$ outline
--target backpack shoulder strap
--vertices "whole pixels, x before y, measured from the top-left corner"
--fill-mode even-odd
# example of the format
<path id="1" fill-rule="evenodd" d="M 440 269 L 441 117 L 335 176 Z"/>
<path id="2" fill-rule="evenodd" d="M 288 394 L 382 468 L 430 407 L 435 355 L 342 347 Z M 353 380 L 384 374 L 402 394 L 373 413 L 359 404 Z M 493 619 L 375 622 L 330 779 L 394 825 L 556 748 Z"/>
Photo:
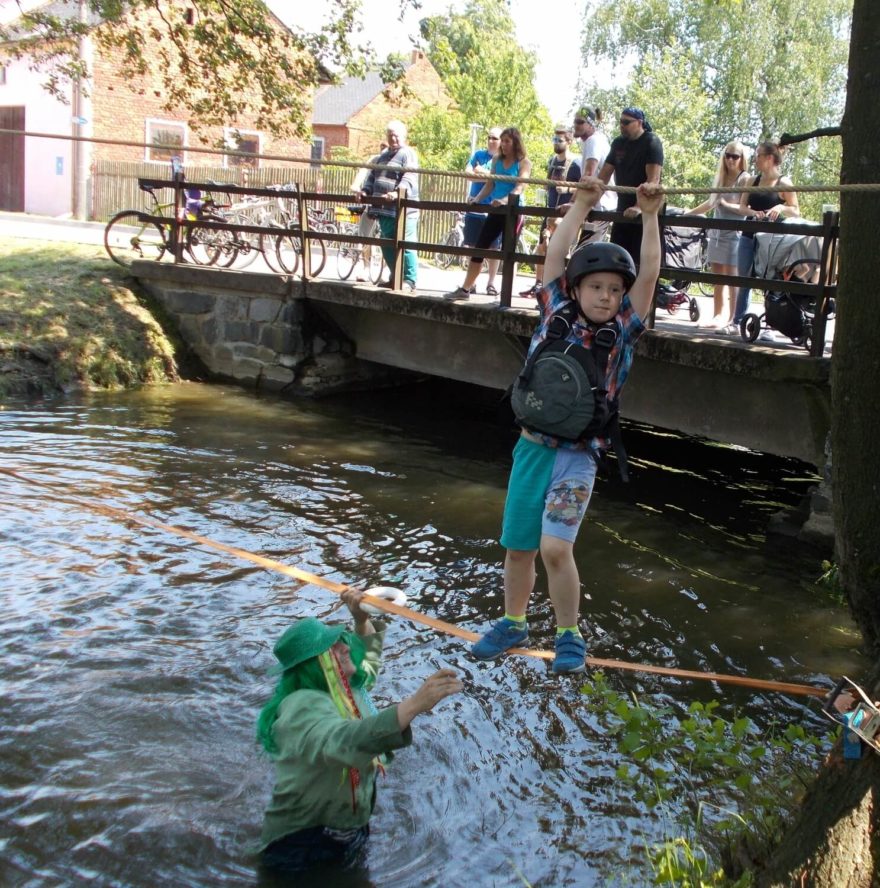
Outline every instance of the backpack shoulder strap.
<path id="1" fill-rule="evenodd" d="M 545 349 L 553 343 L 566 337 L 577 315 L 578 308 L 573 299 L 569 301 L 554 313 L 549 320 L 545 339 L 537 346 L 531 355 L 526 361 L 518 377 L 517 386 L 521 388 L 527 385 L 532 375 L 535 363 Z"/>

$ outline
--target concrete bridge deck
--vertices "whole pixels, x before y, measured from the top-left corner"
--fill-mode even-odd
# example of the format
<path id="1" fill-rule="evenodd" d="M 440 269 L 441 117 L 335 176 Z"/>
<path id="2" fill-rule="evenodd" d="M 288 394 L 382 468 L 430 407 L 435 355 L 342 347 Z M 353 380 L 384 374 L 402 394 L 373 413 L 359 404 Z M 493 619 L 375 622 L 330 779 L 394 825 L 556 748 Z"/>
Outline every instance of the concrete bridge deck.
<path id="1" fill-rule="evenodd" d="M 422 289 L 412 294 L 325 279 L 304 281 L 257 273 L 224 271 L 164 263 L 135 262 L 133 273 L 178 317 L 182 331 L 213 373 L 274 388 L 295 387 L 296 367 L 303 366 L 302 354 L 311 355 L 308 331 L 317 323 L 348 344 L 355 357 L 361 361 L 505 390 L 518 371 L 537 318 L 532 300 L 518 299 L 506 310 L 486 296 L 452 302 L 442 298 L 442 289 L 453 289 L 463 272 L 447 272 L 453 282 L 438 289 Z M 642 338 L 620 408 L 627 418 L 765 452 L 802 459 L 817 466 L 825 464 L 824 447 L 830 424 L 830 358 L 811 358 L 804 348 L 785 342 L 748 344 L 737 337 L 723 337 L 699 329 L 681 308 L 676 316 L 659 315 L 657 327 Z M 701 297 L 708 318 L 711 300 Z M 298 326 L 294 345 L 288 333 Z"/>

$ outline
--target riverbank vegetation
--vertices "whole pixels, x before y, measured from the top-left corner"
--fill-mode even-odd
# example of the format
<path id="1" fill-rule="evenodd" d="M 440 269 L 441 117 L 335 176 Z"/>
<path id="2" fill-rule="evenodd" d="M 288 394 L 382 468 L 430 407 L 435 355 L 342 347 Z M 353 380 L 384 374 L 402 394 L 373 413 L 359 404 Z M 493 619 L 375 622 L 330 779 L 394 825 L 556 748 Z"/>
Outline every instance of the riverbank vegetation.
<path id="1" fill-rule="evenodd" d="M 52 244 L 13 238 L 0 238 L 0 398 L 22 396 L 39 397 L 76 389 L 113 388 L 177 380 L 176 347 L 157 323 L 143 294 L 133 290 L 123 271 L 109 262 L 101 247 L 70 244 Z"/>
<path id="2" fill-rule="evenodd" d="M 760 728 L 748 716 L 721 717 L 720 701 L 692 702 L 685 712 L 670 703 L 650 702 L 616 691 L 611 680 L 598 671 L 582 689 L 589 706 L 616 745 L 621 760 L 615 776 L 627 798 L 666 825 L 667 837 L 662 843 L 646 844 L 645 853 L 657 885 L 748 887 L 783 838 L 788 818 L 802 801 L 811 776 L 832 745 L 839 730 L 828 730 L 821 739 L 808 733 L 801 724 L 771 724 Z"/>

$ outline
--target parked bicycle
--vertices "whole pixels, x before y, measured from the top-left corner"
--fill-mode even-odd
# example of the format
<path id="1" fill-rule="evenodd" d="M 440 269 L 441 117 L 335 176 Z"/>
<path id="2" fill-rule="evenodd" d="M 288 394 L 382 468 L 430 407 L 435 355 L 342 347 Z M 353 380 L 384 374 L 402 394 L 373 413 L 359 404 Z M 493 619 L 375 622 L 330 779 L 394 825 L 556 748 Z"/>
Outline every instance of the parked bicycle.
<path id="1" fill-rule="evenodd" d="M 171 224 L 152 221 L 149 217 L 167 217 L 173 215 L 175 205 L 170 202 L 161 203 L 154 188 L 141 184 L 141 189 L 149 196 L 150 204 L 148 210 L 124 210 L 117 213 L 107 223 L 104 233 L 104 246 L 111 259 L 126 269 L 136 259 L 161 260 L 165 253 L 174 254 L 173 229 Z M 222 253 L 229 233 L 214 231 L 197 226 L 191 226 L 184 237 L 182 248 L 193 262 L 200 265 L 213 265 Z M 193 221 L 225 221 L 220 214 L 221 208 L 211 201 L 203 201 L 197 193 L 188 189 L 186 193 L 187 199 L 183 212 L 184 217 Z"/>
<path id="2" fill-rule="evenodd" d="M 447 234 L 443 242 L 445 246 L 458 247 L 464 247 L 464 226 L 465 212 L 457 212 L 455 218 L 454 224 Z M 468 257 L 463 255 L 458 255 L 450 253 L 436 253 L 435 258 L 436 263 L 441 269 L 445 269 L 457 263 L 463 268 L 467 266 Z"/>
<path id="3" fill-rule="evenodd" d="M 361 261 L 366 268 L 369 279 L 376 285 L 381 281 L 385 267 L 384 259 L 380 248 L 367 244 L 344 242 L 337 242 L 337 274 L 341 280 L 347 280 Z M 367 209 L 361 206 L 348 207 L 350 214 L 349 220 L 337 218 L 338 233 L 356 236 L 360 233 L 359 221 L 351 221 L 351 216 L 357 217 Z M 378 220 L 373 220 L 367 233 L 367 237 L 380 237 Z"/>

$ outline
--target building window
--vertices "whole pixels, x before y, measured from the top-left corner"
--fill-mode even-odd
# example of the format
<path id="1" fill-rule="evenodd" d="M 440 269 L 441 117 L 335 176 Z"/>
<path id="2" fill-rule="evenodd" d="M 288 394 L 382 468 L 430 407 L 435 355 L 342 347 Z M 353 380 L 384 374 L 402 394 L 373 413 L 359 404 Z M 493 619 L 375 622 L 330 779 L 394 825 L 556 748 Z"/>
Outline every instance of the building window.
<path id="1" fill-rule="evenodd" d="M 324 137 L 315 136 L 312 141 L 311 148 L 311 161 L 319 161 L 323 159 L 325 147 L 325 141 Z M 311 166 L 316 169 L 320 164 L 314 163 Z"/>
<path id="2" fill-rule="evenodd" d="M 193 7 L 188 7 L 185 12 L 185 23 L 190 26 L 194 25 L 195 19 L 195 11 Z"/>
<path id="3" fill-rule="evenodd" d="M 255 155 L 260 155 L 262 138 L 260 133 L 235 129 L 225 129 L 225 140 L 228 148 L 235 151 L 246 152 Z M 258 156 L 250 157 L 238 155 L 224 155 L 224 167 L 246 167 L 256 170 L 260 165 Z"/>
<path id="4" fill-rule="evenodd" d="M 145 141 L 148 145 L 145 156 L 145 161 L 168 162 L 174 156 L 178 156 L 184 159 L 184 148 L 186 144 L 186 124 L 179 122 L 150 119 L 146 120 L 146 136 Z"/>

